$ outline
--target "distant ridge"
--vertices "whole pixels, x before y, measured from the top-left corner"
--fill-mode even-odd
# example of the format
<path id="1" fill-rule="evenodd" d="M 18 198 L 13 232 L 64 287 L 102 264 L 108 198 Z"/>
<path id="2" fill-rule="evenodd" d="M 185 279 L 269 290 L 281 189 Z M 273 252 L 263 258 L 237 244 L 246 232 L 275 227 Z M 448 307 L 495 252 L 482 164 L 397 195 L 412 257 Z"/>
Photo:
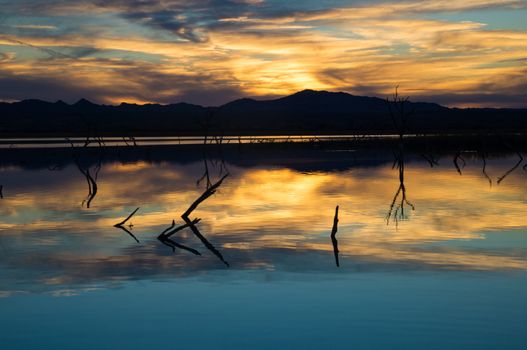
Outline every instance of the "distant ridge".
<path id="1" fill-rule="evenodd" d="M 217 107 L 204 107 L 183 102 L 169 105 L 151 104 L 142 105 L 123 103 L 117 106 L 99 105 L 83 99 L 71 105 L 59 100 L 53 103 L 33 99 L 10 103 L 0 103 L 0 134 L 4 136 L 94 136 L 201 135 L 206 134 L 229 135 L 265 134 L 276 135 L 313 134 L 342 134 L 391 133 L 395 131 L 385 100 L 375 97 L 357 96 L 342 92 L 304 90 L 288 96 L 272 100 L 239 99 Z M 406 133 L 527 132 L 527 109 L 466 109 L 448 108 L 434 103 L 408 102 L 408 110 L 415 110 L 408 120 Z"/>

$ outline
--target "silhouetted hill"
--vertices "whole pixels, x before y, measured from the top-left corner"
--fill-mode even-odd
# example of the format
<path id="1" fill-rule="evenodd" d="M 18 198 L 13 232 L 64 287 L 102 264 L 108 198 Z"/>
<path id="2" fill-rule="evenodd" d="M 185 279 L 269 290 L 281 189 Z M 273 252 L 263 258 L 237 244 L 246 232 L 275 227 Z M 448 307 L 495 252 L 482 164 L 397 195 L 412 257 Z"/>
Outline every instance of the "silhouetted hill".
<path id="1" fill-rule="evenodd" d="M 12 103 L 0 103 L 0 134 L 7 136 L 73 136 L 78 135 L 101 136 L 190 135 L 217 134 L 231 135 L 254 134 L 341 134 L 394 133 L 394 126 L 385 100 L 373 97 L 356 96 L 340 92 L 304 90 L 289 96 L 273 100 L 261 101 L 250 99 L 240 99 L 218 107 L 205 107 L 184 103 L 166 105 L 152 104 L 140 105 L 123 103 L 118 106 L 98 105 L 83 99 L 72 105 L 59 101 L 53 103 L 36 100 L 28 100 Z M 527 109 L 451 109 L 432 103 L 414 103 L 408 102 L 406 108 L 415 112 L 408 118 L 406 132 L 412 133 L 517 132 L 527 132 Z"/>

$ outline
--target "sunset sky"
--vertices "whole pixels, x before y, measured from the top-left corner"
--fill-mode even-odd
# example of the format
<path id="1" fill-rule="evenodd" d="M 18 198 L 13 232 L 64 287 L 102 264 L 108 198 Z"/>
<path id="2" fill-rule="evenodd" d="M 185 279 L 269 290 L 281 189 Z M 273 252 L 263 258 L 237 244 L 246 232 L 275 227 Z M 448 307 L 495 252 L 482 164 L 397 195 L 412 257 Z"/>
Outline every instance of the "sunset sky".
<path id="1" fill-rule="evenodd" d="M 0 0 L 0 100 L 11 101 L 32 98 L 73 102 L 83 97 L 99 103 L 146 102 L 171 103 L 183 101 L 205 105 L 218 105 L 240 97 L 271 98 L 287 95 L 306 88 L 385 97 L 398 85 L 403 93 L 416 101 L 426 100 L 452 106 L 491 106 L 527 107 L 527 0 L 403 1 L 308 0 L 300 1 L 250 0 L 95 0 L 80 1 L 58 0 Z"/>

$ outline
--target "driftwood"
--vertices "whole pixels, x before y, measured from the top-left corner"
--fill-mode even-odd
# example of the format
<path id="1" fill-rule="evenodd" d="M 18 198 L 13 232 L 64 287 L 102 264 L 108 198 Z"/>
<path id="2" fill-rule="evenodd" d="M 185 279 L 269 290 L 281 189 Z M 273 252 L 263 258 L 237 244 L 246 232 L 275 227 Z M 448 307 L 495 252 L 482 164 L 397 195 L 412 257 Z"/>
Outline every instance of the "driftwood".
<path id="1" fill-rule="evenodd" d="M 335 211 L 335 213 L 333 225 L 330 237 L 331 237 L 332 244 L 333 246 L 334 254 L 336 265 L 338 268 L 340 266 L 339 261 L 339 257 L 338 242 L 336 238 L 336 234 L 338 229 L 338 220 L 339 222 L 338 215 L 339 207 L 337 204 Z"/>

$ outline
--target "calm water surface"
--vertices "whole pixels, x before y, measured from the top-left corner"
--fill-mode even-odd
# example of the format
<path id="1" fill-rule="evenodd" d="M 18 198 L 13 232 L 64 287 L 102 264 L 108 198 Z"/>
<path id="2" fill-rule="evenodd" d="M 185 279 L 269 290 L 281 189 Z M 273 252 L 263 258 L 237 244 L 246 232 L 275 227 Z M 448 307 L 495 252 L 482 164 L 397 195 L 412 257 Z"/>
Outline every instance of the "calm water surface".
<path id="1" fill-rule="evenodd" d="M 525 165 L 515 153 L 484 157 L 467 149 L 460 156 L 407 154 L 403 163 L 395 161 L 391 151 L 336 149 L 248 151 L 234 147 L 226 152 L 186 151 L 173 147 L 157 148 L 22 151 L 3 150 L 0 175 L 3 198 L 0 203 L 0 340 L 4 349 L 111 348 L 141 349 L 168 346 L 182 348 L 388 349 L 524 349 L 527 339 L 527 190 Z M 189 227 L 171 235 L 172 242 L 200 253 L 166 245 L 156 237 L 175 220 L 175 225 L 185 224 L 181 216 L 206 190 L 228 174 L 215 193 L 203 201 L 188 217 L 202 219 L 194 226 L 202 240 Z M 337 204 L 339 209 L 335 246 L 330 238 Z M 113 226 L 140 208 L 123 226 L 127 231 Z"/>

